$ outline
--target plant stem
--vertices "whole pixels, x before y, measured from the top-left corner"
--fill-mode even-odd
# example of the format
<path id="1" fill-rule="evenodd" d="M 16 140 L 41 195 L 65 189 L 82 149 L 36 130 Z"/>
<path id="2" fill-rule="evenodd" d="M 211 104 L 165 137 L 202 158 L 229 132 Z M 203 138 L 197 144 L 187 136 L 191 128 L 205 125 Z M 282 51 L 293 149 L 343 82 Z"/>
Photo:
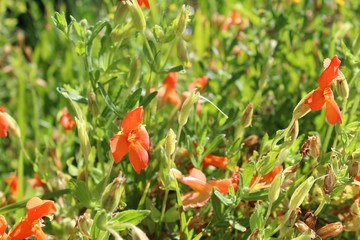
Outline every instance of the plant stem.
<path id="1" fill-rule="evenodd" d="M 326 153 L 330 140 L 334 127 L 333 125 L 329 125 L 327 130 L 326 134 L 322 148 L 323 155 L 325 153 Z"/>

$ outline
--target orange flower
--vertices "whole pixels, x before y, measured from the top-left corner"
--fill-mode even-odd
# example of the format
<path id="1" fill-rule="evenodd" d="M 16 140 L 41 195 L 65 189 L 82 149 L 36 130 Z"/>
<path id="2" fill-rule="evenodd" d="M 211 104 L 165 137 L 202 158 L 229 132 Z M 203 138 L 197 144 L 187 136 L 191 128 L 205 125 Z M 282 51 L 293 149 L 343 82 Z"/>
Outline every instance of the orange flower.
<path id="1" fill-rule="evenodd" d="M 38 197 L 34 197 L 28 201 L 26 205 L 27 211 L 28 211 L 26 217 L 19 222 L 14 229 L 10 232 L 9 237 L 12 240 L 20 240 L 31 236 L 35 236 L 39 240 L 47 240 L 45 233 L 41 230 L 42 222 L 42 217 L 56 213 L 56 208 L 54 202 L 50 200 L 42 200 Z"/>
<path id="2" fill-rule="evenodd" d="M 68 131 L 75 127 L 75 123 L 73 119 L 69 113 L 67 109 L 68 108 L 64 108 L 61 113 L 60 124 L 63 126 L 66 131 Z"/>
<path id="3" fill-rule="evenodd" d="M 148 1 L 149 0 L 137 0 L 139 5 L 143 7 L 144 6 L 149 9 L 150 9 L 150 5 Z"/>
<path id="4" fill-rule="evenodd" d="M 326 111 L 326 119 L 330 124 L 334 124 L 338 122 L 342 124 L 342 120 L 340 110 L 336 102 L 335 102 L 332 90 L 330 88 L 334 79 L 337 77 L 339 68 L 341 62 L 336 55 L 335 55 L 331 61 L 329 66 L 323 71 L 318 80 L 319 87 L 315 90 L 313 92 L 310 97 L 304 102 L 309 105 L 312 110 L 316 111 L 321 110 L 325 105 Z"/>
<path id="5" fill-rule="evenodd" d="M 117 135 L 110 139 L 110 146 L 113 157 L 115 162 L 117 163 L 121 161 L 125 155 L 129 152 L 129 160 L 135 171 L 139 174 L 141 170 L 145 169 L 148 163 L 148 153 L 150 142 L 148 133 L 145 128 L 142 124 L 144 112 L 142 105 L 141 107 L 136 108 L 127 114 L 124 119 L 121 126 L 121 132 Z"/>
<path id="6" fill-rule="evenodd" d="M 228 31 L 231 26 L 240 25 L 241 25 L 242 21 L 240 14 L 237 12 L 234 11 L 230 12 L 227 18 L 223 24 L 222 29 L 223 33 L 224 32 Z"/>
<path id="7" fill-rule="evenodd" d="M 228 163 L 228 159 L 227 157 L 212 155 L 213 154 L 208 154 L 208 155 L 204 157 L 203 162 L 203 168 L 206 168 L 211 165 L 221 169 L 226 169 L 226 167 Z"/>
<path id="8" fill-rule="evenodd" d="M 272 171 L 261 177 L 259 183 L 271 184 L 275 177 L 282 171 L 283 167 L 284 166 L 280 165 L 276 167 L 272 170 Z M 256 177 L 254 176 L 253 176 L 251 181 L 250 186 L 255 182 Z"/>
<path id="9" fill-rule="evenodd" d="M 188 87 L 188 91 L 190 92 L 196 88 L 197 88 L 200 93 L 202 93 L 205 89 L 207 85 L 208 81 L 208 76 L 205 76 L 198 78 L 191 83 Z"/>
<path id="10" fill-rule="evenodd" d="M 15 198 L 17 197 L 17 193 L 18 179 L 16 175 L 14 174 L 13 174 L 9 176 L 5 179 L 5 182 L 9 187 L 11 191 L 11 196 Z"/>
<path id="11" fill-rule="evenodd" d="M 1 113 L 1 112 L 5 112 L 5 107 L 1 106 L 0 107 L 0 137 L 7 137 L 7 133 L 9 125 L 9 124 L 6 119 L 4 115 L 2 114 Z"/>
<path id="12" fill-rule="evenodd" d="M 158 95 L 161 99 L 161 105 L 164 105 L 168 100 L 173 106 L 177 106 L 181 105 L 181 100 L 177 93 L 176 94 L 175 87 L 177 82 L 178 76 L 177 72 L 170 72 L 166 77 L 163 83 L 163 85 L 158 91 Z"/>
<path id="13" fill-rule="evenodd" d="M 30 183 L 33 188 L 40 187 L 44 187 L 47 185 L 43 182 L 42 181 L 37 174 L 35 174 L 33 179 L 30 179 Z"/>
<path id="14" fill-rule="evenodd" d="M 198 208 L 204 206 L 209 200 L 211 196 L 213 187 L 217 188 L 220 192 L 224 194 L 228 193 L 228 189 L 230 185 L 234 185 L 233 186 L 236 191 L 238 187 L 238 172 L 234 173 L 233 177 L 228 179 L 214 180 L 207 181 L 205 176 L 199 169 L 191 168 L 189 175 L 183 176 L 185 175 L 176 176 L 178 180 L 182 183 L 187 185 L 195 191 L 187 193 L 181 197 L 184 208 Z"/>
<path id="15" fill-rule="evenodd" d="M 5 233 L 7 226 L 7 222 L 4 216 L 2 215 L 0 215 L 0 240 L 6 240 L 7 238 L 7 234 Z"/>

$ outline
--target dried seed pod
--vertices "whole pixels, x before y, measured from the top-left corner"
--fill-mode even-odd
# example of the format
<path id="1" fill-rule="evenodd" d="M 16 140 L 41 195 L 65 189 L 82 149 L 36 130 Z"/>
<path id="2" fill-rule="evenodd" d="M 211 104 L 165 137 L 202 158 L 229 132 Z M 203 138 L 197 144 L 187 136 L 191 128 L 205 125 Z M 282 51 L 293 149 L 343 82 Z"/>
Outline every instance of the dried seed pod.
<path id="1" fill-rule="evenodd" d="M 325 176 L 323 189 L 326 195 L 332 192 L 334 188 L 335 180 L 335 176 L 333 171 L 331 165 L 328 165 L 327 168 L 326 173 L 327 171 L 327 175 Z"/>
<path id="2" fill-rule="evenodd" d="M 317 220 L 315 215 L 312 212 L 308 211 L 310 212 L 306 212 L 304 216 L 304 222 L 312 229 L 314 229 L 316 225 Z"/>
<path id="3" fill-rule="evenodd" d="M 360 167 L 360 162 L 353 162 L 350 167 L 349 170 L 349 175 L 351 178 L 355 178 L 358 175 Z"/>
<path id="4" fill-rule="evenodd" d="M 244 128 L 246 128 L 250 126 L 252 122 L 253 110 L 253 104 L 251 103 L 249 103 L 244 110 L 241 117 L 241 126 Z"/>
<path id="5" fill-rule="evenodd" d="M 314 239 L 316 238 L 316 234 L 314 230 L 310 228 L 307 224 L 299 220 L 295 223 L 295 226 L 300 233 L 307 233 L 307 235 L 311 238 L 309 239 Z"/>
<path id="6" fill-rule="evenodd" d="M 325 240 L 330 238 L 333 237 L 337 236 L 343 232 L 344 228 L 343 224 L 340 222 L 336 222 L 334 223 L 328 224 L 321 228 L 316 232 L 318 236 Z"/>

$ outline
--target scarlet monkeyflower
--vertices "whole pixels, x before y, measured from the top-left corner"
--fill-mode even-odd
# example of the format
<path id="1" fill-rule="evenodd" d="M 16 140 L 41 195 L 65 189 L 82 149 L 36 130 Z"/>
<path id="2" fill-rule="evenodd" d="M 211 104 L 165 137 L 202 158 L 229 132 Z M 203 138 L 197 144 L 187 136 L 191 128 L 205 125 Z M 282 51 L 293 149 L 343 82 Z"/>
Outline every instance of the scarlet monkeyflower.
<path id="1" fill-rule="evenodd" d="M 0 137 L 7 137 L 7 135 L 9 124 L 6 119 L 4 115 L 2 114 L 1 113 L 1 112 L 5 112 L 5 107 L 1 106 L 0 107 Z"/>
<path id="2" fill-rule="evenodd" d="M 5 182 L 9 187 L 11 191 L 11 196 L 15 198 L 17 197 L 18 178 L 17 177 L 15 174 L 13 174 L 9 176 L 5 179 Z"/>
<path id="3" fill-rule="evenodd" d="M 338 122 L 341 124 L 342 120 L 340 110 L 336 102 L 335 102 L 333 93 L 330 87 L 332 86 L 333 80 L 337 77 L 339 68 L 341 62 L 336 55 L 335 55 L 331 61 L 329 66 L 324 70 L 318 79 L 318 83 L 319 87 L 313 91 L 309 98 L 304 102 L 309 105 L 311 109 L 315 111 L 320 110 L 325 106 L 326 110 L 326 118 L 329 123 L 333 125 Z"/>
<path id="4" fill-rule="evenodd" d="M 115 163 L 119 163 L 128 152 L 129 154 L 129 160 L 135 171 L 139 174 L 141 170 L 145 169 L 148 163 L 148 153 L 150 142 L 148 133 L 143 124 L 142 125 L 144 111 L 142 106 L 131 110 L 125 117 L 122 123 L 120 133 L 110 139 L 110 146 L 111 150 Z"/>
<path id="5" fill-rule="evenodd" d="M 206 168 L 211 165 L 221 169 L 226 169 L 228 163 L 228 159 L 227 157 L 212 155 L 213 154 L 209 154 L 205 156 L 203 160 L 203 168 Z"/>
<path id="6" fill-rule="evenodd" d="M 50 200 L 43 200 L 37 197 L 33 197 L 27 202 L 26 206 L 27 210 L 27 214 L 25 218 L 20 221 L 13 230 L 9 233 L 8 239 L 15 240 L 19 240 L 27 238 L 31 236 L 35 236 L 37 240 L 46 240 L 47 238 L 45 234 L 41 229 L 42 223 L 42 217 L 56 213 L 56 208 L 54 202 Z"/>
<path id="7" fill-rule="evenodd" d="M 261 177 L 259 183 L 271 184 L 275 177 L 282 171 L 283 167 L 284 166 L 280 165 L 276 167 L 272 170 L 272 171 Z M 252 185 L 255 181 L 256 177 L 254 176 L 253 176 L 250 185 Z"/>
<path id="8" fill-rule="evenodd" d="M 150 5 L 148 0 L 137 0 L 139 5 L 143 7 L 144 6 L 149 9 L 150 9 Z"/>
<path id="9" fill-rule="evenodd" d="M 176 92 L 175 87 L 177 82 L 178 76 L 177 72 L 170 72 L 166 77 L 163 83 L 163 85 L 158 91 L 158 95 L 161 99 L 161 105 L 164 105 L 168 100 L 173 106 L 177 106 L 181 105 L 181 100 L 177 93 Z"/>
<path id="10" fill-rule="evenodd" d="M 68 131 L 75 127 L 75 122 L 69 113 L 67 109 L 68 108 L 64 108 L 61 112 L 60 123 L 64 128 L 67 132 Z"/>
<path id="11" fill-rule="evenodd" d="M 205 175 L 199 169 L 192 168 L 189 173 L 189 175 L 185 175 L 177 174 L 176 178 L 182 183 L 185 184 L 194 190 L 194 191 L 187 193 L 181 197 L 184 208 L 198 208 L 204 206 L 209 200 L 211 196 L 213 187 L 217 188 L 220 192 L 224 194 L 228 193 L 228 189 L 231 184 L 234 187 L 235 191 L 238 189 L 238 183 L 239 177 L 236 169 L 234 173 L 232 178 L 223 179 L 219 180 L 211 180 L 207 181 Z"/>
<path id="12" fill-rule="evenodd" d="M 205 89 L 207 85 L 208 81 L 208 76 L 205 76 L 198 78 L 193 81 L 188 87 L 188 91 L 190 92 L 196 88 L 197 88 L 200 93 L 202 93 Z"/>
<path id="13" fill-rule="evenodd" d="M 5 233 L 7 226 L 7 222 L 4 216 L 2 215 L 0 215 L 0 240 L 7 240 L 8 237 L 6 233 Z"/>
<path id="14" fill-rule="evenodd" d="M 34 176 L 35 177 L 29 180 L 31 185 L 33 188 L 40 187 L 44 188 L 47 185 L 43 182 L 42 181 L 36 173 Z"/>

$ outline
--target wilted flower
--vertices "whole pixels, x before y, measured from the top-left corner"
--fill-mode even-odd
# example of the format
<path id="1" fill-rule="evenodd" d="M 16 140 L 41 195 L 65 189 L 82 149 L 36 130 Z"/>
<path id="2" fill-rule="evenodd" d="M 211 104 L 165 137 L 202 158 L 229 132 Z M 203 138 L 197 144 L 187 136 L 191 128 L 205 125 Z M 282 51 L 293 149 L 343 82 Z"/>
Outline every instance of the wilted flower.
<path id="1" fill-rule="evenodd" d="M 181 100 L 177 93 L 175 89 L 178 77 L 178 73 L 176 72 L 170 72 L 166 77 L 163 83 L 163 85 L 158 91 L 158 97 L 162 98 L 161 99 L 161 105 L 163 105 L 168 101 L 174 106 L 180 106 L 181 104 Z"/>
<path id="2" fill-rule="evenodd" d="M 110 146 L 113 157 L 115 162 L 117 163 L 121 161 L 125 155 L 129 152 L 129 160 L 135 171 L 139 174 L 141 170 L 145 169 L 148 163 L 149 158 L 148 153 L 150 142 L 148 133 L 143 124 L 142 124 L 144 112 L 143 107 L 141 106 L 129 112 L 125 117 L 122 123 L 121 128 L 121 132 L 112 138 L 110 140 Z"/>
<path id="3" fill-rule="evenodd" d="M 305 103 L 309 105 L 312 110 L 316 111 L 322 109 L 325 105 L 326 111 L 326 116 L 327 120 L 330 124 L 334 124 L 338 122 L 342 124 L 342 120 L 340 110 L 336 102 L 335 102 L 332 90 L 330 88 L 332 84 L 334 79 L 338 76 L 338 73 L 341 61 L 335 55 L 331 61 L 330 65 L 323 71 L 318 80 L 319 87 L 313 92 L 305 102 Z"/>
<path id="4" fill-rule="evenodd" d="M 67 132 L 68 131 L 75 127 L 75 122 L 69 113 L 67 109 L 68 108 L 64 108 L 61 112 L 60 123 L 64 128 Z"/>

